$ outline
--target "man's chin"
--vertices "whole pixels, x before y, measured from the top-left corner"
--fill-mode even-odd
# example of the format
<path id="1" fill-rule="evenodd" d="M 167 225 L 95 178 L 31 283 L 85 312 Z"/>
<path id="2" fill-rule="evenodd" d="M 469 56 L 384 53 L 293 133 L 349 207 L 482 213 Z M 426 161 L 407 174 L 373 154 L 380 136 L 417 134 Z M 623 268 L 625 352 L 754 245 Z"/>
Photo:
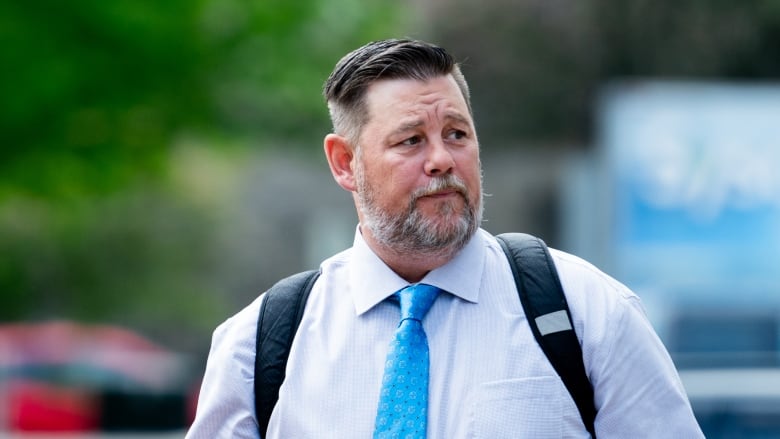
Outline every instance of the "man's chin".
<path id="1" fill-rule="evenodd" d="M 464 211 L 465 207 L 457 210 L 450 210 L 446 212 L 432 212 L 434 213 L 420 211 L 421 216 L 430 228 L 434 229 L 437 235 L 457 235 L 459 230 L 462 228 L 465 221 L 469 221 L 470 217 L 467 212 Z"/>
<path id="2" fill-rule="evenodd" d="M 443 219 L 439 218 L 439 221 L 429 223 L 431 235 L 436 237 L 437 244 L 435 247 L 439 249 L 444 249 L 452 247 L 458 249 L 464 245 L 471 237 L 475 229 L 464 224 L 463 216 L 454 216 Z"/>

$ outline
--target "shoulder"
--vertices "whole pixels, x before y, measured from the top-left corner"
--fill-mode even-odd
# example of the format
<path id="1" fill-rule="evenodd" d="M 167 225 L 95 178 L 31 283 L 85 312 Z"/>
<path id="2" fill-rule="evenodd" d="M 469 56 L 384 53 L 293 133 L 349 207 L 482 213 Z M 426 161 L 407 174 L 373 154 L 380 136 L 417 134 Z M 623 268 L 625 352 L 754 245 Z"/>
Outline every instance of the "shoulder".
<path id="1" fill-rule="evenodd" d="M 261 307 L 266 299 L 268 290 L 266 290 L 242 309 L 222 322 L 213 332 L 212 345 L 250 346 L 254 349 L 256 341 L 256 330 Z M 343 270 L 350 260 L 351 248 L 324 260 L 320 267 L 321 277 L 326 274 L 330 276 L 333 272 Z M 304 273 L 301 272 L 280 278 L 275 285 L 280 284 Z"/>
<path id="2" fill-rule="evenodd" d="M 611 345 L 610 340 L 627 325 L 640 325 L 649 336 L 653 332 L 640 298 L 625 285 L 585 260 L 574 255 L 554 249 L 550 249 L 572 316 L 577 331 L 584 345 L 597 346 L 598 350 L 604 348 L 609 349 Z"/>
<path id="3" fill-rule="evenodd" d="M 619 281 L 604 272 L 589 262 L 577 256 L 552 248 L 548 249 L 552 257 L 565 291 L 574 293 L 575 292 L 582 291 L 586 293 L 594 294 L 598 291 L 604 294 L 612 295 L 614 299 L 633 300 L 638 299 L 635 293 Z"/>
<path id="4" fill-rule="evenodd" d="M 265 296 L 263 293 L 252 302 L 241 310 L 221 323 L 214 331 L 212 339 L 212 356 L 215 350 L 224 350 L 226 354 L 246 356 L 250 353 L 246 349 L 251 350 L 252 358 L 254 354 L 254 347 L 256 340 L 256 329 L 259 311 Z"/>
<path id="5" fill-rule="evenodd" d="M 566 296 L 570 300 L 586 296 L 590 299 L 597 299 L 593 296 L 601 296 L 605 299 L 621 301 L 632 301 L 639 298 L 627 287 L 589 262 L 579 257 L 552 247 L 547 247 L 554 264 Z M 484 232 L 481 237 L 489 250 L 488 254 L 492 256 L 494 260 L 507 261 L 506 255 L 499 244 L 496 237 Z"/>
<path id="6" fill-rule="evenodd" d="M 549 249 L 553 259 L 574 318 L 578 316 L 583 320 L 591 321 L 596 320 L 608 324 L 621 319 L 626 312 L 645 314 L 645 310 L 638 296 L 624 284 L 604 272 L 589 262 L 577 256 L 555 249 Z"/>

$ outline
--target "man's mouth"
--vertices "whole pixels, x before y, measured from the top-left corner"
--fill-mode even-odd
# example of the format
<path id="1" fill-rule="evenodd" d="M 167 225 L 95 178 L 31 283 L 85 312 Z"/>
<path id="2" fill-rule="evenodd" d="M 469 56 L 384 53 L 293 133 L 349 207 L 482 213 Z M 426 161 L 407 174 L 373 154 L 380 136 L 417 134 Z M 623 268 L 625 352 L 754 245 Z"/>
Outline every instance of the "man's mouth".
<path id="1" fill-rule="evenodd" d="M 452 195 L 459 194 L 458 190 L 454 188 L 449 189 L 441 190 L 429 193 L 423 196 L 434 198 L 441 198 L 446 197 Z"/>
<path id="2" fill-rule="evenodd" d="M 426 192 L 420 195 L 418 198 L 422 198 L 424 197 L 437 199 L 435 198 L 444 198 L 455 195 L 459 195 L 464 196 L 464 195 L 460 189 L 455 187 L 450 187 L 448 188 L 440 189 L 433 191 Z"/>

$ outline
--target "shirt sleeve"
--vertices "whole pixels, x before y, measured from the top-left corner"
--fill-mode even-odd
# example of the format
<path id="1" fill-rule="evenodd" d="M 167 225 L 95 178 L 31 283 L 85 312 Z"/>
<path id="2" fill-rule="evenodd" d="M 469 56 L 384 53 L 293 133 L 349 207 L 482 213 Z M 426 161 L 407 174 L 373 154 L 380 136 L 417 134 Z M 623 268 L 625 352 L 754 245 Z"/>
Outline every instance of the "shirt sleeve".
<path id="1" fill-rule="evenodd" d="M 695 418 L 684 389 L 670 356 L 648 320 L 637 296 L 629 295 L 618 302 L 610 321 L 600 355 L 594 355 L 591 373 L 598 413 L 595 423 L 597 436 L 603 438 L 648 437 L 704 438 Z"/>
<path id="2" fill-rule="evenodd" d="M 586 370 L 594 389 L 594 398 L 597 411 L 595 422 L 596 435 L 601 439 L 637 437 L 658 438 L 704 438 L 703 434 L 697 422 L 676 369 L 668 352 L 649 321 L 639 297 L 624 285 L 580 258 L 551 249 L 572 314 L 576 331 L 581 341 Z"/>
<path id="3" fill-rule="evenodd" d="M 259 298 L 243 310 L 220 325 L 214 332 L 203 380 L 200 391 L 195 419 L 187 434 L 185 439 L 242 438 L 258 439 L 260 436 L 254 410 L 254 393 L 253 389 L 256 327 L 261 298 Z"/>

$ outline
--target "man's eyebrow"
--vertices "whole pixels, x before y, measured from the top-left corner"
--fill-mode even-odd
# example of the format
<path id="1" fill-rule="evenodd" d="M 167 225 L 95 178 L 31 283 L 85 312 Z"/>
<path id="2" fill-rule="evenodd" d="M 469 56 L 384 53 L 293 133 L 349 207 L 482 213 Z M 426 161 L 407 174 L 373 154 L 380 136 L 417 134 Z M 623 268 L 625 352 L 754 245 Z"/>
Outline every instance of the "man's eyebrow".
<path id="1" fill-rule="evenodd" d="M 458 112 L 449 112 L 445 114 L 445 119 L 452 120 L 465 124 L 469 125 L 470 124 L 468 119 L 464 116 Z"/>
<path id="2" fill-rule="evenodd" d="M 424 121 L 420 119 L 415 119 L 417 120 L 413 120 L 406 122 L 404 122 L 391 132 L 391 135 L 400 134 L 404 133 L 408 131 L 414 130 L 424 125 Z"/>
<path id="3" fill-rule="evenodd" d="M 401 124 L 397 129 L 393 130 L 393 133 L 397 133 L 404 132 L 410 130 L 416 129 L 425 124 L 424 120 L 418 119 L 408 121 Z M 469 124 L 469 120 L 459 112 L 453 112 L 455 111 L 445 113 L 444 118 L 447 120 L 453 120 L 465 124 Z"/>

